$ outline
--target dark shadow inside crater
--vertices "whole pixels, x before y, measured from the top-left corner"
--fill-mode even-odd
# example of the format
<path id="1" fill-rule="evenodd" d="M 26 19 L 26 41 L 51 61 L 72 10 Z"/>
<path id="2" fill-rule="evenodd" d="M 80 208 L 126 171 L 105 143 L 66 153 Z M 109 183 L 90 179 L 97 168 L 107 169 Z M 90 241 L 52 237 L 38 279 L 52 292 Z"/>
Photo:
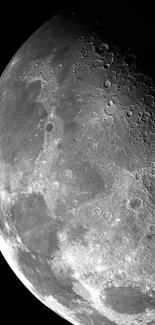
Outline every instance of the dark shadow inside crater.
<path id="1" fill-rule="evenodd" d="M 49 122 L 46 126 L 46 131 L 48 132 L 52 132 L 52 131 L 54 127 L 53 123 L 51 122 Z"/>

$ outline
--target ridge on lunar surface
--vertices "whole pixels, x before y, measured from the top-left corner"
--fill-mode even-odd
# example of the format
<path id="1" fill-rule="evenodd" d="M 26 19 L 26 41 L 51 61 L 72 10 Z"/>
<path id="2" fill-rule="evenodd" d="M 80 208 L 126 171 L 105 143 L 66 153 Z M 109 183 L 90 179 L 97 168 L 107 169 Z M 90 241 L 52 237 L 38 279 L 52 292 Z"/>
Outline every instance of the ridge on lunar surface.
<path id="1" fill-rule="evenodd" d="M 3 73 L 0 81 L 0 249 L 5 259 L 19 279 L 37 299 L 74 325 L 94 325 L 152 325 L 155 320 L 155 115 L 155 88 L 150 79 L 139 71 L 127 54 L 121 54 L 119 49 L 102 39 L 94 33 L 61 14 L 46 23 L 31 36 L 18 51 Z"/>

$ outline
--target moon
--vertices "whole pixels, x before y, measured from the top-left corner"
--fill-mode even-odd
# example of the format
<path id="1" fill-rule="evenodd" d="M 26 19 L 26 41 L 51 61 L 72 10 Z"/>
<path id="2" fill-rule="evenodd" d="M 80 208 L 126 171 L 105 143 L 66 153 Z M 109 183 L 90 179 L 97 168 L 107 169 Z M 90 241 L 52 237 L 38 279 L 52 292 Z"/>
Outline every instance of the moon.
<path id="1" fill-rule="evenodd" d="M 3 256 L 11 270 L 36 299 L 67 321 L 76 325 L 98 324 L 113 325 L 139 325 L 154 324 L 155 316 L 155 88 L 152 79 L 136 66 L 136 57 L 130 52 L 124 53 L 109 40 L 99 34 L 89 26 L 84 26 L 74 17 L 60 13 L 49 20 L 33 33 L 21 47 L 8 64 L 0 78 L 0 248 Z"/>

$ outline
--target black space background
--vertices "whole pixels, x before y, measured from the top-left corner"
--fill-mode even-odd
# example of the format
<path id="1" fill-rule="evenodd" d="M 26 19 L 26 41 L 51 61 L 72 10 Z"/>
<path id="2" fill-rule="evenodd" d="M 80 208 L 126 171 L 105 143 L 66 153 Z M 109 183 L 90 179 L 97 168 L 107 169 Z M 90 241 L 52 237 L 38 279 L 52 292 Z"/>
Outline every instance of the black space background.
<path id="1" fill-rule="evenodd" d="M 10 6 L 8 2 L 0 8 L 1 15 L 0 20 L 0 75 L 15 53 L 29 36 L 46 21 L 61 10 L 66 9 L 71 13 L 74 11 L 83 23 L 91 23 L 98 20 L 97 28 L 108 36 L 125 50 L 129 48 L 139 57 L 138 63 L 142 65 L 143 69 L 151 75 L 155 82 L 155 22 L 153 6 L 147 0 L 143 5 L 130 1 L 115 1 L 113 5 L 113 1 L 95 1 L 91 4 L 84 0 L 73 3 L 69 2 L 58 3 L 58 5 L 51 1 L 49 3 L 45 1 L 40 3 L 26 2 L 19 2 L 19 4 L 14 3 Z M 16 277 L 7 264 L 2 256 L 0 258 L 0 295 L 1 307 L 0 315 L 7 323 L 11 322 L 29 322 L 30 324 L 49 321 L 53 324 L 59 323 L 62 324 L 69 324 L 67 322 L 45 307 L 32 295 Z"/>

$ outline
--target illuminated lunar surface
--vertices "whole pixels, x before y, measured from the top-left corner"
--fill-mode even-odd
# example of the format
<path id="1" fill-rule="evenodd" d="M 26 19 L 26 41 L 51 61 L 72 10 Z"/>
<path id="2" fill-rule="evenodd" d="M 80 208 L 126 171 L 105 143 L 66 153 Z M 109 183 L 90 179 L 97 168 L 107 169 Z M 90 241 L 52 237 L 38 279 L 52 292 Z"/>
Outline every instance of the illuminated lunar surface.
<path id="1" fill-rule="evenodd" d="M 133 58 L 121 53 L 120 50 L 93 32 L 61 14 L 48 21 L 27 40 L 7 66 L 0 79 L 0 244 L 1 251 L 7 262 L 19 279 L 37 299 L 63 318 L 76 325 L 153 325 L 155 318 L 155 155 L 155 89 L 151 80 L 136 68 Z"/>

